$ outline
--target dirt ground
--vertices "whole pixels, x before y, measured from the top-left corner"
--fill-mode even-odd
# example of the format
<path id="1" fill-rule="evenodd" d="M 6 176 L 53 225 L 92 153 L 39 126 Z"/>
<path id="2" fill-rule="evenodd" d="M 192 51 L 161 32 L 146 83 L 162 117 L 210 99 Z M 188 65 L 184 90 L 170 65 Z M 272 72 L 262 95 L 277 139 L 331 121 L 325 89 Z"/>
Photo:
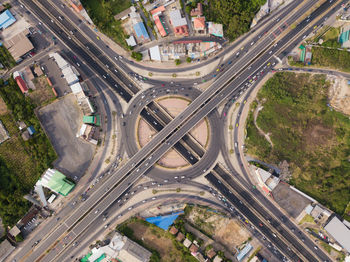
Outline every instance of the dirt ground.
<path id="1" fill-rule="evenodd" d="M 8 113 L 7 112 L 7 108 L 5 103 L 1 97 L 0 98 L 0 115 Z"/>
<path id="2" fill-rule="evenodd" d="M 52 100 L 55 97 L 52 90 L 49 86 L 48 84 L 45 76 L 42 76 L 35 79 L 34 83 L 36 90 L 32 91 L 34 92 L 29 93 L 29 96 L 33 101 L 36 105 L 41 106 Z"/>
<path id="3" fill-rule="evenodd" d="M 229 249 L 239 246 L 250 237 L 250 233 L 243 227 L 234 219 L 230 219 L 219 214 L 205 209 L 204 208 L 194 207 L 191 212 L 187 218 L 195 225 L 212 236 L 214 240 L 219 242 L 225 246 Z"/>
<path id="4" fill-rule="evenodd" d="M 347 83 L 347 79 L 328 75 L 327 78 L 332 83 L 329 92 L 329 98 L 331 106 L 337 110 L 345 114 L 350 115 L 350 87 Z"/>
<path id="5" fill-rule="evenodd" d="M 172 240 L 163 235 L 166 233 L 157 228 L 148 227 L 140 223 L 136 222 L 137 223 L 131 223 L 127 226 L 132 229 L 133 229 L 134 235 L 137 239 L 143 240 L 146 245 L 158 251 L 160 255 L 162 261 L 181 262 L 181 257 L 180 253 L 173 245 Z"/>

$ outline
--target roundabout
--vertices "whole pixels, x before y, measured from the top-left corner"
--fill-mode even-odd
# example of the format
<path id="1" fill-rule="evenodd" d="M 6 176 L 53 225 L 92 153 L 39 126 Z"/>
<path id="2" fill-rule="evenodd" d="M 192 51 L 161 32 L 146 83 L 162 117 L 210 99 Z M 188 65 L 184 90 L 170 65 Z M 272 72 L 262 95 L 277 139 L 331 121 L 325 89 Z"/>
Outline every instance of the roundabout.
<path id="1" fill-rule="evenodd" d="M 163 123 L 161 120 L 165 115 L 172 119 L 178 115 L 188 104 L 201 94 L 200 90 L 190 87 L 177 88 L 173 87 L 166 88 L 162 87 L 155 87 L 138 94 L 131 102 L 123 120 L 122 127 L 122 131 L 126 138 L 125 145 L 128 156 L 131 157 L 135 154 L 155 136 L 162 129 Z M 210 168 L 214 164 L 219 153 L 222 138 L 218 128 L 221 124 L 219 114 L 215 108 L 205 119 L 200 122 L 190 131 L 188 135 L 177 143 L 181 145 L 181 149 L 172 148 L 158 161 L 156 165 L 147 172 L 147 176 L 159 181 L 164 181 L 177 180 L 181 178 L 193 178 L 201 174 Z M 149 114 L 147 111 L 150 107 L 159 119 L 154 118 L 148 119 Z M 192 150 L 193 144 L 198 150 Z M 147 105 L 148 109 L 144 109 Z"/>

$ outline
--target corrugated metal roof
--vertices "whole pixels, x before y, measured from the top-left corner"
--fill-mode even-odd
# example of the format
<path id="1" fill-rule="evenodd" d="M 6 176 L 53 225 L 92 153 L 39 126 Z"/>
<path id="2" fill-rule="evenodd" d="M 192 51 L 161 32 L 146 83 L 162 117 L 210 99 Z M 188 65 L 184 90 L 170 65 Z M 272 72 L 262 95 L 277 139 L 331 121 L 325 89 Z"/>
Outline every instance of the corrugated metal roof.
<path id="1" fill-rule="evenodd" d="M 13 23 L 17 21 L 16 20 L 12 14 L 9 10 L 8 10 L 4 11 L 4 12 L 0 14 L 0 29 L 4 29 L 8 27 L 13 24 Z"/>
<path id="2" fill-rule="evenodd" d="M 337 217 L 333 217 L 333 218 L 324 228 L 341 246 L 349 252 L 350 252 L 350 240 L 349 242 L 350 236 L 350 231 Z"/>
<path id="3" fill-rule="evenodd" d="M 140 22 L 136 24 L 133 27 L 136 34 L 138 38 L 147 39 L 149 39 L 149 36 L 147 31 L 143 23 L 144 22 Z"/>
<path id="4" fill-rule="evenodd" d="M 76 94 L 83 91 L 81 86 L 80 83 L 76 83 L 72 85 L 70 85 L 70 89 L 71 88 L 73 94 Z"/>
<path id="5" fill-rule="evenodd" d="M 169 15 L 170 15 L 171 22 L 173 26 L 173 27 L 177 27 L 187 25 L 187 21 L 186 18 L 182 17 L 181 14 L 180 10 L 177 9 L 177 10 L 170 11 Z"/>
<path id="6" fill-rule="evenodd" d="M 61 173 L 58 171 L 54 169 L 48 169 L 42 178 L 42 185 L 50 189 L 54 192 L 58 193 L 64 196 L 68 195 L 69 192 L 74 188 L 75 184 L 72 182 L 67 180 L 65 176 Z"/>
<path id="7" fill-rule="evenodd" d="M 157 46 L 152 47 L 149 49 L 150 53 L 151 60 L 160 61 L 161 61 L 161 57 L 160 52 L 158 44 Z"/>

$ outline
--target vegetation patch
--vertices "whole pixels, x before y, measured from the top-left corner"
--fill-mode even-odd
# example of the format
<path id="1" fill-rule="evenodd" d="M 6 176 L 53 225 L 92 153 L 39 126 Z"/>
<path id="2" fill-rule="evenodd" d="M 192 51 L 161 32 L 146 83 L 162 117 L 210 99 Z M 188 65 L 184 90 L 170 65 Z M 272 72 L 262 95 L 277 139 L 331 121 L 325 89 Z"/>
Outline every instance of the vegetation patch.
<path id="1" fill-rule="evenodd" d="M 35 105 L 32 102 L 29 97 L 25 97 L 22 93 L 14 80 L 10 77 L 8 85 L 4 85 L 2 81 L 0 83 L 0 95 L 6 104 L 9 111 L 8 113 L 0 115 L 0 119 L 3 123 L 9 133 L 11 138 L 0 145 L 0 215 L 5 225 L 12 225 L 17 222 L 19 218 L 25 214 L 29 206 L 29 202 L 22 197 L 28 193 L 42 173 L 51 165 L 52 161 L 56 158 L 56 154 L 52 147 L 50 142 L 41 128 L 39 121 L 34 112 Z M 27 126 L 33 126 L 36 132 L 30 140 L 24 141 L 16 124 L 18 120 L 24 121 Z"/>
<path id="2" fill-rule="evenodd" d="M 99 30 L 106 35 L 122 46 L 126 49 L 130 49 L 125 40 L 126 36 L 121 25 L 121 22 L 114 19 L 115 15 L 130 7 L 132 2 L 129 0 L 104 0 L 100 1 L 96 0 L 82 0 L 81 2 L 88 13 L 90 17 Z"/>
<path id="3" fill-rule="evenodd" d="M 291 183 L 304 192 L 313 197 L 339 214 L 343 213 L 350 199 L 350 142 L 350 121 L 346 116 L 327 107 L 327 97 L 329 85 L 324 75 L 297 74 L 296 73 L 278 73 L 268 80 L 259 92 L 257 97 L 264 108 L 258 113 L 257 124 L 265 133 L 269 133 L 274 146 L 271 148 L 268 142 L 262 142 L 263 137 L 259 137 L 258 130 L 253 127 L 254 123 L 251 115 L 247 121 L 247 138 L 245 143 L 248 154 L 255 156 L 265 162 L 269 162 L 278 165 L 281 161 L 285 160 L 289 163 L 293 173 Z"/>
<path id="4" fill-rule="evenodd" d="M 168 232 L 158 227 L 143 220 L 135 218 L 132 218 L 117 227 L 117 230 L 139 244 L 147 249 L 152 252 L 151 262 L 160 261 L 187 262 L 193 262 L 197 261 L 182 244 L 175 240 L 175 237 Z"/>
<path id="5" fill-rule="evenodd" d="M 331 27 L 323 36 L 322 38 L 324 41 L 322 44 L 322 46 L 327 47 L 340 48 L 341 46 L 342 45 L 338 42 L 338 38 L 340 34 L 340 28 L 335 28 Z"/>
<path id="6" fill-rule="evenodd" d="M 9 52 L 4 46 L 0 46 L 0 63 L 5 67 L 8 69 L 9 69 L 15 66 L 16 64 L 15 60 L 14 59 Z"/>
<path id="7" fill-rule="evenodd" d="M 325 67 L 334 69 L 346 72 L 350 72 L 350 54 L 348 51 L 344 51 L 336 49 L 331 49 L 319 47 L 312 47 L 312 63 L 314 66 L 321 67 Z"/>
<path id="8" fill-rule="evenodd" d="M 251 23 L 255 15 L 259 10 L 262 5 L 266 3 L 266 0 L 197 0 L 191 2 L 186 8 L 186 12 L 190 12 L 191 9 L 196 7 L 198 2 L 201 2 L 203 5 L 203 10 L 207 21 L 211 21 L 223 24 L 224 33 L 224 37 L 232 41 L 241 35 L 249 31 Z"/>

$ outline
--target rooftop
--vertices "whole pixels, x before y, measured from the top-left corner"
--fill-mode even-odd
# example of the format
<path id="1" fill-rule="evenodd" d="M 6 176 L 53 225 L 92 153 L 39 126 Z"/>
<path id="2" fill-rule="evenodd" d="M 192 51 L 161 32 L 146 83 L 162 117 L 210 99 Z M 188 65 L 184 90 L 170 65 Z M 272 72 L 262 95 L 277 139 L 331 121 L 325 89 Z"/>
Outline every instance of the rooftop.
<path id="1" fill-rule="evenodd" d="M 199 16 L 203 15 L 203 8 L 202 3 L 198 3 L 197 6 L 197 8 L 192 9 L 190 15 L 193 16 Z"/>
<path id="2" fill-rule="evenodd" d="M 4 11 L 4 12 L 0 14 L 0 29 L 4 29 L 8 27 L 13 24 L 16 20 L 10 11 L 11 10 L 8 10 Z"/>
<path id="3" fill-rule="evenodd" d="M 222 37 L 223 37 L 223 25 L 221 24 L 217 24 L 213 22 L 208 22 L 208 30 L 209 34 L 211 34 L 215 36 Z"/>
<path id="4" fill-rule="evenodd" d="M 5 45 L 6 47 L 13 57 L 15 61 L 17 61 L 24 55 L 30 51 L 34 49 L 34 47 L 30 40 L 26 36 L 28 31 L 26 30 L 14 36 L 10 39 L 6 40 Z"/>
<path id="5" fill-rule="evenodd" d="M 350 231 L 335 215 L 330 221 L 324 228 L 343 248 L 347 250 L 347 252 L 350 252 L 350 240 L 349 242 L 350 236 Z"/>
<path id="6" fill-rule="evenodd" d="M 11 245 L 9 241 L 6 239 L 0 243 L 0 261 L 4 261 L 12 252 L 15 248 L 15 247 Z"/>
<path id="7" fill-rule="evenodd" d="M 204 30 L 205 28 L 205 17 L 195 17 L 197 18 L 193 18 L 194 28 L 195 29 L 200 30 Z"/>
<path id="8" fill-rule="evenodd" d="M 171 22 L 174 28 L 181 26 L 187 25 L 187 23 L 186 18 L 182 17 L 181 14 L 180 10 L 176 9 L 178 10 L 169 11 L 171 12 L 169 13 Z"/>
<path id="9" fill-rule="evenodd" d="M 137 37 L 142 39 L 143 40 L 148 40 L 149 38 L 148 32 L 147 31 L 143 23 L 144 22 L 139 22 L 135 24 L 134 25 L 133 27 Z"/>

